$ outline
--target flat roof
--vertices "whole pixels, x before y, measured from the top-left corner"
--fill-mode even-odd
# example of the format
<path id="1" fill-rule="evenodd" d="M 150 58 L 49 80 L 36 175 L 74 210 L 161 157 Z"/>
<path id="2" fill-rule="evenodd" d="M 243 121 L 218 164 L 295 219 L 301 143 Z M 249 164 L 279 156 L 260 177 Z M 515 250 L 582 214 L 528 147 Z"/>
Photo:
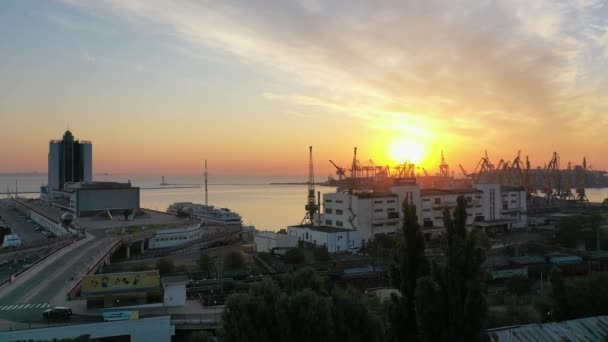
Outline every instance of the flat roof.
<path id="1" fill-rule="evenodd" d="M 163 277 L 162 276 L 161 281 L 164 285 L 171 284 L 180 284 L 187 283 L 189 282 L 189 278 L 187 276 L 183 275 L 179 275 L 177 276 L 171 276 Z"/>
<path id="2" fill-rule="evenodd" d="M 471 188 L 464 188 L 462 189 L 421 189 L 421 196 L 447 195 L 457 195 L 466 194 L 483 193 L 483 191 Z"/>
<path id="3" fill-rule="evenodd" d="M 525 191 L 524 187 L 510 186 L 501 186 L 501 191 Z"/>
<path id="4" fill-rule="evenodd" d="M 340 228 L 336 227 L 324 226 L 325 225 L 319 226 L 317 226 L 309 224 L 303 224 L 305 225 L 301 225 L 289 226 L 295 228 L 300 228 L 309 229 L 315 231 L 330 233 L 342 232 L 355 231 L 352 229 Z"/>
<path id="5" fill-rule="evenodd" d="M 352 194 L 359 198 L 373 198 L 392 197 L 399 197 L 395 194 L 390 192 L 356 192 Z"/>

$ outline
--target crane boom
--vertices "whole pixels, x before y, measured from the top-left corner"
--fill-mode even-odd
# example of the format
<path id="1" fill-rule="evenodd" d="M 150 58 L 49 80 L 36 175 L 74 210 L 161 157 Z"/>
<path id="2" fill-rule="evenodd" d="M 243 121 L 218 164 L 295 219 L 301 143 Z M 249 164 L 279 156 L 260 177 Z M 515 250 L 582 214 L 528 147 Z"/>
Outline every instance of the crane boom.
<path id="1" fill-rule="evenodd" d="M 314 174 L 312 154 L 312 146 L 309 146 L 309 165 L 308 186 L 308 190 L 307 203 L 305 206 L 306 214 L 301 224 L 313 224 L 314 220 L 314 215 L 317 211 L 319 206 L 315 201 L 315 189 Z"/>

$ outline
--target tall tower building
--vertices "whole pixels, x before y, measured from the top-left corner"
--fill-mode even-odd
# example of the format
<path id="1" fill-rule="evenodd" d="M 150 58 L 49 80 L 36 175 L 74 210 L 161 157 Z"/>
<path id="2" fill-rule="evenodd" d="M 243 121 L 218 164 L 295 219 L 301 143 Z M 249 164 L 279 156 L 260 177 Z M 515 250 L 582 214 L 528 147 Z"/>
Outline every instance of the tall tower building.
<path id="1" fill-rule="evenodd" d="M 62 140 L 54 140 L 49 143 L 48 176 L 48 188 L 54 190 L 59 189 L 63 189 L 65 184 L 71 182 L 92 182 L 92 143 L 88 141 L 77 141 L 69 130 L 64 133 Z"/>

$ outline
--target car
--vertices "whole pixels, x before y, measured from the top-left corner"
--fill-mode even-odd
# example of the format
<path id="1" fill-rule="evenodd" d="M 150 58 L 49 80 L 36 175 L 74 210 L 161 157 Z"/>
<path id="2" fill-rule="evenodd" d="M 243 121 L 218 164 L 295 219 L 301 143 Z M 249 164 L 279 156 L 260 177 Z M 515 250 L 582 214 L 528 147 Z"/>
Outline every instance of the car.
<path id="1" fill-rule="evenodd" d="M 48 319 L 55 318 L 68 318 L 72 315 L 72 311 L 71 308 L 67 307 L 53 307 L 55 308 L 48 309 L 43 312 L 43 317 Z"/>

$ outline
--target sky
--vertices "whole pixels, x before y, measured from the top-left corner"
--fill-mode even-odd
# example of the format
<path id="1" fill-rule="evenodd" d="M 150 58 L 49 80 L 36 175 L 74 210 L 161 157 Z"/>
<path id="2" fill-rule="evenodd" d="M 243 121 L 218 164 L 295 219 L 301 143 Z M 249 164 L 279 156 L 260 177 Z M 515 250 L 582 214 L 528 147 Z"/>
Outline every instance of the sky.
<path id="1" fill-rule="evenodd" d="M 409 159 L 435 173 L 442 149 L 453 171 L 461 164 L 471 172 L 486 149 L 493 162 L 529 155 L 533 166 L 546 164 L 557 150 L 563 163 L 579 164 L 584 155 L 595 170 L 608 168 L 605 155 L 608 99 L 608 4 L 598 0 L 538 0 L 534 1 L 412 0 L 275 0 L 220 1 L 188 0 L 1 0 L 0 13 L 0 172 L 46 171 L 49 139 L 59 139 L 68 127 L 78 139 L 94 141 L 94 172 L 158 174 L 175 173 L 200 173 L 206 158 L 215 172 L 238 175 L 306 175 L 309 145 L 313 146 L 316 173 L 322 178 L 336 171 L 328 160 L 348 166 L 356 145 L 360 162 L 386 164 Z"/>

